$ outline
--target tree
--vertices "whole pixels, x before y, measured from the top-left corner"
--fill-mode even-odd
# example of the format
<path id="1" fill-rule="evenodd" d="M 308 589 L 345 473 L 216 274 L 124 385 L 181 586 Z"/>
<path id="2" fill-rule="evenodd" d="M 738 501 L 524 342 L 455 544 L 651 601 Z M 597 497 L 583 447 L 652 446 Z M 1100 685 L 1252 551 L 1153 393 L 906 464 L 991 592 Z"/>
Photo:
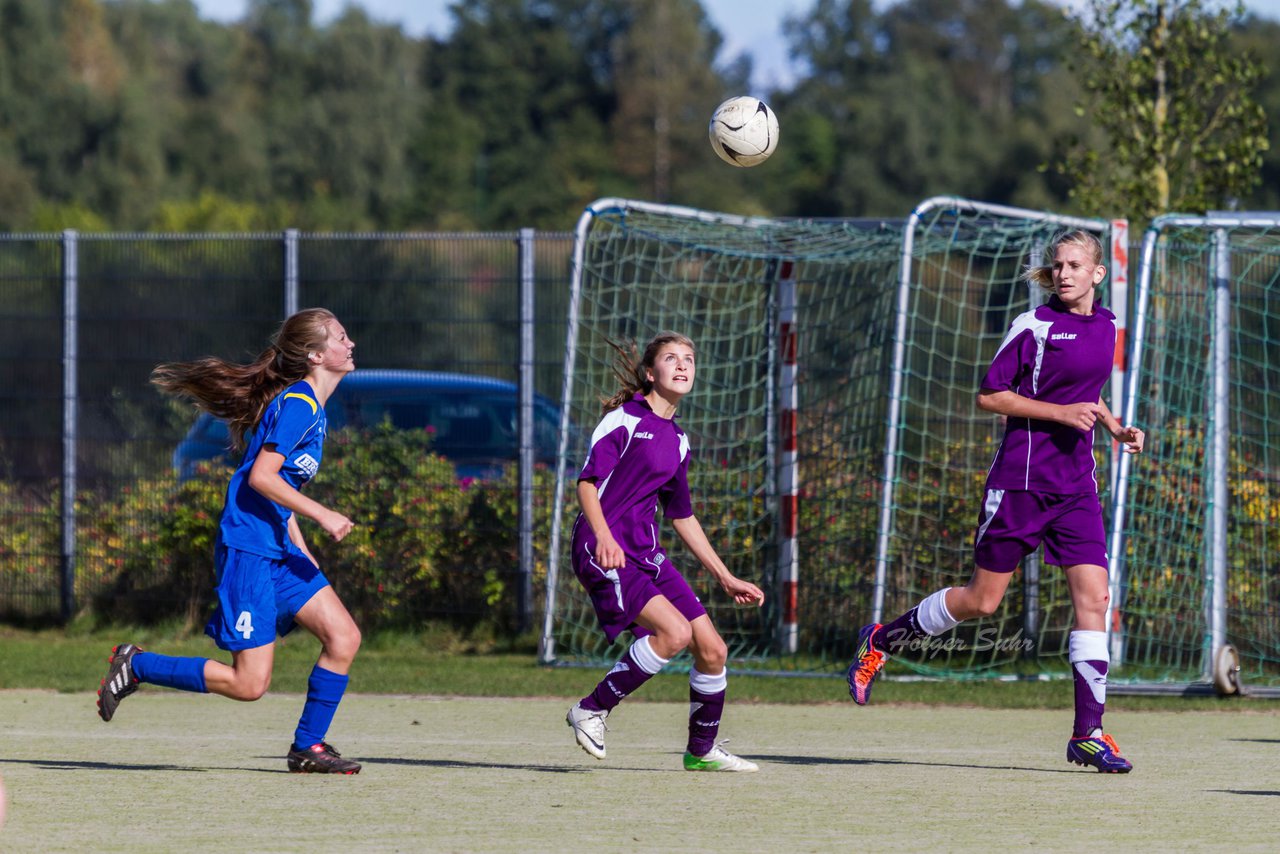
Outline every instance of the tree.
<path id="1" fill-rule="evenodd" d="M 1078 16 L 1081 43 L 1073 61 L 1086 93 L 1086 101 L 1077 107 L 1078 114 L 1090 117 L 1096 134 L 1080 139 L 1064 161 L 1064 170 L 1076 183 L 1071 192 L 1087 213 L 1124 216 L 1141 223 L 1168 211 L 1195 213 L 1228 206 L 1257 186 L 1264 153 L 1268 148 L 1266 117 L 1251 95 L 1264 71 L 1251 55 L 1233 49 L 1231 26 L 1243 13 L 1242 7 L 1212 11 L 1200 0 L 1091 0 Z"/>

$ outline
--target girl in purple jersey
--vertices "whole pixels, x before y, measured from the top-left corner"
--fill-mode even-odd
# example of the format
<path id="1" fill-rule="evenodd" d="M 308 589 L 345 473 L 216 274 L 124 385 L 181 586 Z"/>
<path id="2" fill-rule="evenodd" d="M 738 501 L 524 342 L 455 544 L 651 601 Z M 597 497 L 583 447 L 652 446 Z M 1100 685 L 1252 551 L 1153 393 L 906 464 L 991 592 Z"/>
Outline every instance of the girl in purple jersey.
<path id="1" fill-rule="evenodd" d="M 332 312 L 317 308 L 300 311 L 286 319 L 268 347 L 252 364 L 234 364 L 214 357 L 157 366 L 151 380 L 165 392 L 190 398 L 201 408 L 228 421 L 235 445 L 246 452 L 229 485 L 215 551 L 218 607 L 206 630 L 218 646 L 231 653 L 231 664 L 199 657 L 177 657 L 147 652 L 128 642 L 114 648 L 97 696 L 101 719 L 111 721 L 121 701 L 145 682 L 193 692 L 210 692 L 246 702 L 261 698 L 271 682 L 276 638 L 300 624 L 321 641 L 321 652 L 309 678 L 305 705 L 285 761 L 291 772 L 356 774 L 361 764 L 342 757 L 324 738 L 348 683 L 348 672 L 362 640 L 359 630 L 307 547 L 297 518 L 312 518 L 332 539 L 340 541 L 352 530 L 352 520 L 304 495 L 300 490 L 319 468 L 326 429 L 324 405 L 343 378 L 354 369 L 353 342 Z"/>
<path id="2" fill-rule="evenodd" d="M 990 366 L 977 397 L 978 407 L 1006 417 L 1005 433 L 988 476 L 974 541 L 975 568 L 967 585 L 937 591 L 889 623 L 866 625 L 860 631 L 856 656 L 848 671 L 849 691 L 857 704 L 866 705 L 875 680 L 890 654 L 919 639 L 944 633 L 964 621 L 995 613 L 1021 560 L 1044 543 L 1046 562 L 1064 567 L 1075 616 L 1068 647 L 1075 685 L 1075 719 L 1066 759 L 1104 772 L 1125 773 L 1133 768 L 1102 728 L 1109 655 L 1104 627 L 1109 594 L 1105 533 L 1094 470 L 1093 427 L 1099 422 L 1129 454 L 1143 450 L 1144 431 L 1120 424 L 1099 395 L 1113 364 L 1116 333 L 1113 314 L 1094 302 L 1096 287 L 1106 275 L 1100 242 L 1089 232 L 1074 231 L 1058 236 L 1048 248 L 1049 265 L 1031 268 L 1024 277 L 1054 292 L 1047 303 L 1016 318 Z"/>
<path id="3" fill-rule="evenodd" d="M 693 342 L 683 335 L 663 332 L 648 342 L 640 359 L 618 347 L 616 370 L 623 387 L 604 404 L 604 417 L 594 431 L 588 456 L 579 476 L 577 491 L 582 510 L 572 530 L 572 563 L 576 574 L 591 597 L 601 626 L 610 642 L 629 629 L 637 639 L 594 690 L 570 709 L 566 719 L 582 749 L 598 759 L 605 759 L 605 718 L 619 704 L 684 649 L 691 651 L 689 737 L 682 764 L 689 771 L 757 771 L 757 765 L 728 752 L 716 741 L 727 688 L 727 647 L 688 582 L 669 560 L 658 539 L 660 507 L 686 546 L 736 603 L 760 605 L 765 597 L 760 588 L 731 574 L 710 543 L 692 510 L 687 477 L 689 448 L 687 436 L 674 420 L 678 403 L 693 387 L 696 372 Z"/>

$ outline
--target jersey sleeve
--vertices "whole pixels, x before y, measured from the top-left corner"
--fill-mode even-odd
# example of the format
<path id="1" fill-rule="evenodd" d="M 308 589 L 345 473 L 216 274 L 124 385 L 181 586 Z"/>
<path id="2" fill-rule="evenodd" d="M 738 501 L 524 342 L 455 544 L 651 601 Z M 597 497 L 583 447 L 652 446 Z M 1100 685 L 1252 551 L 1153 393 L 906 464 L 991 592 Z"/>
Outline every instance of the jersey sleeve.
<path id="1" fill-rule="evenodd" d="M 299 392 L 288 392 L 282 399 L 272 422 L 265 425 L 263 446 L 275 445 L 276 451 L 287 458 L 291 457 L 292 453 L 304 440 L 309 432 L 317 423 L 320 412 L 317 402 L 307 395 Z"/>
<path id="2" fill-rule="evenodd" d="M 693 510 L 688 481 L 689 454 L 686 452 L 677 470 L 670 480 L 659 489 L 658 498 L 663 508 L 665 517 L 671 519 L 680 519 L 689 517 L 693 515 Z"/>
<path id="3" fill-rule="evenodd" d="M 629 436 L 628 431 L 624 425 L 620 424 L 609 430 L 606 425 L 601 425 L 602 429 L 598 428 L 594 436 L 587 457 L 577 479 L 599 482 L 607 478 L 617 465 L 625 449 Z"/>
<path id="4" fill-rule="evenodd" d="M 1034 363 L 1037 344 L 1034 332 L 1026 327 L 1014 327 L 1006 336 L 990 365 L 980 384 L 981 389 L 995 391 L 1017 390 L 1026 372 Z"/>

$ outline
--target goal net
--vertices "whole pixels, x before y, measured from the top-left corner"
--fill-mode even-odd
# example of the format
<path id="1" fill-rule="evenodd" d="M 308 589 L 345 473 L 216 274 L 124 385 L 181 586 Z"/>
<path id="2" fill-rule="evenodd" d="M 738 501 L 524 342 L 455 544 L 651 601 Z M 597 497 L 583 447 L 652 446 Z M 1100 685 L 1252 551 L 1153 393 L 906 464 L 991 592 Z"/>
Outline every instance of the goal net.
<path id="1" fill-rule="evenodd" d="M 575 476 L 605 398 L 616 390 L 609 341 L 644 341 L 660 330 L 673 329 L 694 339 L 699 361 L 699 384 L 681 404 L 679 421 L 691 439 L 690 482 L 698 518 L 732 573 L 760 584 L 768 596 L 763 609 L 734 607 L 666 526 L 662 541 L 706 605 L 738 669 L 828 673 L 845 668 L 859 627 L 877 615 L 893 616 L 938 588 L 965 582 L 971 567 L 970 547 L 984 480 L 1003 426 L 973 405 L 978 383 L 1013 317 L 1041 299 L 1018 275 L 1065 226 L 1091 229 L 1104 238 L 1110 224 L 941 197 L 924 203 L 906 220 L 819 220 L 747 218 L 633 201 L 603 200 L 589 207 L 577 227 L 563 395 L 566 430 L 557 481 L 541 658 L 544 662 L 602 664 L 618 659 L 628 639 L 608 645 L 568 560 L 567 537 L 577 511 Z M 1025 669 L 1062 671 L 1071 608 L 1060 573 L 1043 573 L 1024 595 L 1012 590 L 1000 612 L 898 658 L 920 673 L 959 676 Z M 1107 471 L 1108 447 L 1099 445 L 1100 471 Z"/>
<path id="2" fill-rule="evenodd" d="M 1133 358 L 1123 417 L 1149 431 L 1144 456 L 1121 462 L 1114 546 L 1112 659 L 1124 677 L 1181 689 L 1181 682 L 1228 682 L 1236 666 L 1241 685 L 1280 686 L 1280 392 L 1280 214 L 1220 214 L 1207 217 L 1169 216 L 1158 218 L 1145 235 L 1135 296 Z M 1230 693 L 1235 685 L 1217 684 L 1219 690 Z"/>

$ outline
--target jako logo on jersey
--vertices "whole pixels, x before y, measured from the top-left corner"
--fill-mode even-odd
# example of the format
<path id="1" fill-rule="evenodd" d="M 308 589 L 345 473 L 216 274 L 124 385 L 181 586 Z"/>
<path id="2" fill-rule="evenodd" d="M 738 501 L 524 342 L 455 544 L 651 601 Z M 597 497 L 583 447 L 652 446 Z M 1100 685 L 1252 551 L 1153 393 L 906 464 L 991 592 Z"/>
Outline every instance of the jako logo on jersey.
<path id="1" fill-rule="evenodd" d="M 309 478 L 313 477 L 317 471 L 320 463 L 308 454 L 303 454 L 296 460 L 296 464 L 301 471 Z"/>
<path id="2" fill-rule="evenodd" d="M 1062 340 L 1074 340 L 1078 337 L 1076 333 L 1058 333 L 1051 335 L 1051 340 L 1055 341 Z"/>
<path id="3" fill-rule="evenodd" d="M 649 432 L 642 432 L 644 431 L 635 433 L 635 439 L 653 439 L 654 435 Z"/>

